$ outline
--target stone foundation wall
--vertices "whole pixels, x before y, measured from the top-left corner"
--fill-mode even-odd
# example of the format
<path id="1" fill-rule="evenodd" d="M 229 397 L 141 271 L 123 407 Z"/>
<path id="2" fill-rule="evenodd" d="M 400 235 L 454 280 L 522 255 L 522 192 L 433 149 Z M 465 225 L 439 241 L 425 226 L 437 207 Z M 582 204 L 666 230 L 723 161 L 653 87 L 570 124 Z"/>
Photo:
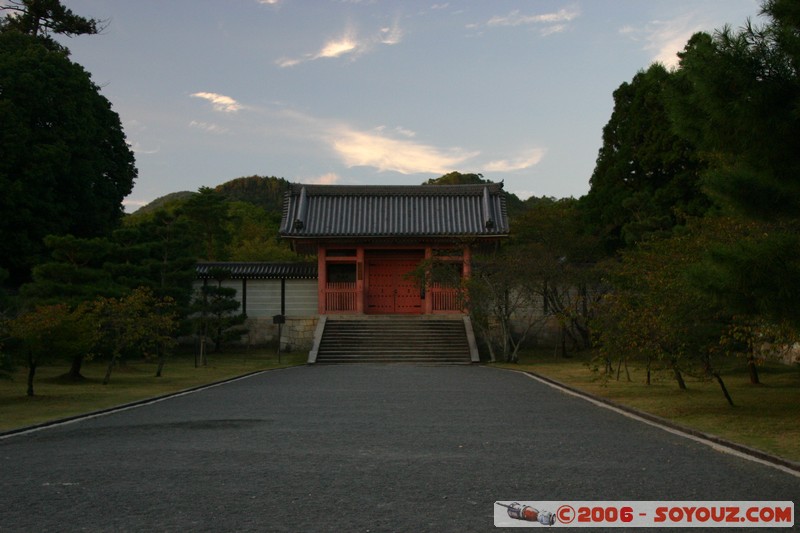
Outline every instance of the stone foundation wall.
<path id="1" fill-rule="evenodd" d="M 281 326 L 281 350 L 286 352 L 301 351 L 310 351 L 313 345 L 314 334 L 318 318 L 317 316 L 308 316 L 304 317 L 286 317 L 286 323 Z M 278 326 L 274 324 L 271 317 L 259 317 L 257 318 L 248 318 L 245 326 L 250 331 L 242 339 L 242 343 L 252 346 L 271 344 L 276 343 L 278 332 Z"/>
<path id="2" fill-rule="evenodd" d="M 296 351 L 302 351 L 307 352 L 311 350 L 313 346 L 315 329 L 319 319 L 316 315 L 312 317 L 287 317 L 286 322 L 282 329 L 281 348 L 287 352 Z"/>

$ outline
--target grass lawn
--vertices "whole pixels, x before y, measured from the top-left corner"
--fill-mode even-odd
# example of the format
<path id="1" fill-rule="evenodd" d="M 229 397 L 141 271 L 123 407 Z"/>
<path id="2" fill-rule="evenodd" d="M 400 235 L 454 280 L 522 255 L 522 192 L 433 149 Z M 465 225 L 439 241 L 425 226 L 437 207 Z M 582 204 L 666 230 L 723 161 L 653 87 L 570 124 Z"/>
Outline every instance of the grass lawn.
<path id="1" fill-rule="evenodd" d="M 101 384 L 107 366 L 103 361 L 84 363 L 82 373 L 86 380 L 78 383 L 65 381 L 61 376 L 69 369 L 69 363 L 65 362 L 58 366 L 47 366 L 37 369 L 34 384 L 35 397 L 26 396 L 27 368 L 21 367 L 16 370 L 13 380 L 0 380 L 0 432 L 158 396 L 266 369 L 291 366 L 306 363 L 307 353 L 282 354 L 280 365 L 274 349 L 208 354 L 208 365 L 195 368 L 194 355 L 174 356 L 167 360 L 160 378 L 155 378 L 156 362 L 136 361 L 114 368 L 109 385 Z"/>
<path id="2" fill-rule="evenodd" d="M 533 372 L 609 400 L 647 412 L 683 425 L 780 456 L 800 463 L 800 367 L 769 363 L 759 367 L 761 385 L 751 385 L 743 361 L 733 360 L 730 367 L 723 370 L 722 376 L 735 404 L 730 407 L 717 383 L 685 375 L 688 390 L 681 392 L 670 372 L 654 373 L 651 385 L 646 385 L 644 369 L 628 365 L 632 381 L 627 381 L 624 366 L 619 381 L 614 377 L 606 381 L 590 369 L 591 353 L 578 354 L 568 358 L 554 357 L 550 351 L 546 353 L 533 351 L 522 354 L 519 364 L 496 364 L 495 366 Z"/>

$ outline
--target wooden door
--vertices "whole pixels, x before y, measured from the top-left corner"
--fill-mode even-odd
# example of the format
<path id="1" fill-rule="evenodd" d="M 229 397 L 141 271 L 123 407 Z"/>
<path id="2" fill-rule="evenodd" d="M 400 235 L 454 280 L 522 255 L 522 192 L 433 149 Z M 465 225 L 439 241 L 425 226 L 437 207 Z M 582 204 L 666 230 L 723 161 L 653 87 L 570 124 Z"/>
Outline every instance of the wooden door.
<path id="1" fill-rule="evenodd" d="M 420 288 L 416 280 L 408 278 L 408 274 L 417 267 L 419 260 L 412 258 L 376 258 L 367 261 L 367 273 L 366 312 L 376 314 L 421 314 L 423 310 L 422 300 Z"/>

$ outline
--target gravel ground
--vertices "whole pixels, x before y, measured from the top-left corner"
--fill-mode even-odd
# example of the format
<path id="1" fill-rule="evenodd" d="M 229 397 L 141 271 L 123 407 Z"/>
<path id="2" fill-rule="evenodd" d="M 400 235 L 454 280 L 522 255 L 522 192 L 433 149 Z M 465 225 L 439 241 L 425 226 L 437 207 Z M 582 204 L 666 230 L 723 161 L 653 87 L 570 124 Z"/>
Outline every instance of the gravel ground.
<path id="1" fill-rule="evenodd" d="M 718 500 L 800 501 L 800 477 L 733 456 L 558 392 L 521 374 L 476 366 L 343 365 L 301 367 L 269 372 L 156 403 L 0 440 L 0 531 L 492 531 L 495 500 Z"/>

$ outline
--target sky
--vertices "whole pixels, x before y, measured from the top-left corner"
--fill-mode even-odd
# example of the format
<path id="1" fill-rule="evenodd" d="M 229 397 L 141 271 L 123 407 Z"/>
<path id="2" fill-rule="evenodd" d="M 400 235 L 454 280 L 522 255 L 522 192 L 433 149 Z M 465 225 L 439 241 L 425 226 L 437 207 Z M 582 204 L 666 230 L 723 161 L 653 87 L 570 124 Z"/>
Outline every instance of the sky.
<path id="1" fill-rule="evenodd" d="M 466 0 L 462 1 L 298 0 L 62 0 L 76 14 L 106 21 L 102 35 L 58 38 L 71 49 L 73 60 L 85 67 L 119 116 L 136 158 L 138 178 L 124 204 L 129 212 L 167 193 L 215 186 L 241 176 L 275 176 L 302 183 L 370 185 L 415 185 L 452 171 L 479 173 L 523 199 L 530 196 L 579 197 L 587 193 L 605 125 L 613 111 L 613 90 L 656 61 L 674 68 L 678 53 L 694 32 L 744 26 L 749 17 L 758 23 L 758 0 Z"/>

